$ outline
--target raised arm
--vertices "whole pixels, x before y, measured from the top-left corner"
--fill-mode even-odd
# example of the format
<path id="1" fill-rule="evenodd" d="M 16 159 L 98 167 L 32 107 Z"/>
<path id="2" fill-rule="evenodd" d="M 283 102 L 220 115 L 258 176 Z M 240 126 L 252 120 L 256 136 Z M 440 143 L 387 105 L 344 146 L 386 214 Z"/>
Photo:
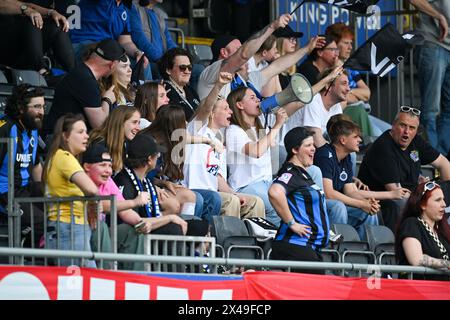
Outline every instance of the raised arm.
<path id="1" fill-rule="evenodd" d="M 218 79 L 215 84 L 213 88 L 206 98 L 202 100 L 199 106 L 196 111 L 195 119 L 202 122 L 202 125 L 207 121 L 209 117 L 218 98 L 220 91 L 224 86 L 232 81 L 233 77 L 231 73 L 225 72 L 220 72 Z"/>
<path id="2" fill-rule="evenodd" d="M 284 28 L 293 18 L 288 14 L 284 14 L 260 31 L 251 36 L 232 56 L 224 60 L 221 67 L 221 71 L 225 72 L 234 73 L 254 55 L 264 42 L 276 29 L 280 28 Z"/>
<path id="3" fill-rule="evenodd" d="M 274 76 L 279 74 L 290 67 L 295 64 L 307 54 L 311 53 L 315 48 L 322 48 L 325 44 L 325 37 L 314 36 L 316 37 L 311 38 L 309 42 L 306 46 L 299 49 L 293 52 L 280 57 L 274 61 L 267 67 L 260 71 L 265 79 L 269 79 Z"/>
<path id="4" fill-rule="evenodd" d="M 319 92 L 328 84 L 329 84 L 337 77 L 342 73 L 343 69 L 342 67 L 336 67 L 328 76 L 322 79 L 314 85 L 312 86 L 313 96 L 317 94 Z M 299 101 L 295 101 L 284 106 L 283 107 L 286 111 L 289 117 L 305 105 Z M 318 144 L 315 143 L 316 147 L 318 147 L 326 143 L 325 139 L 322 140 L 324 141 L 318 140 Z M 319 136 L 317 133 L 315 137 Z M 322 133 L 320 133 L 320 137 L 321 135 L 322 137 Z M 322 131 L 319 128 L 320 132 Z M 315 139 L 316 142 L 316 138 Z"/>

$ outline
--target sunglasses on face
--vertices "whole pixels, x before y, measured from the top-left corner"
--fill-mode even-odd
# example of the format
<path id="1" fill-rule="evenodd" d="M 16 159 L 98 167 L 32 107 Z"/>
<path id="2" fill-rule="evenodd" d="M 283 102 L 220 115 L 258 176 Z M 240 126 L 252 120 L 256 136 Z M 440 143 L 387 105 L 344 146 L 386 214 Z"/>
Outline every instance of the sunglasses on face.
<path id="1" fill-rule="evenodd" d="M 178 68 L 183 72 L 184 72 L 188 69 L 190 71 L 192 71 L 192 67 L 193 68 L 191 64 L 187 65 L 182 64 L 184 65 L 179 65 Z"/>
<path id="2" fill-rule="evenodd" d="M 431 191 L 433 190 L 437 187 L 439 187 L 439 186 L 436 182 L 432 181 L 428 182 L 424 185 L 424 191 L 422 193 L 422 197 L 427 191 Z"/>
<path id="3" fill-rule="evenodd" d="M 400 109 L 401 112 L 409 113 L 410 112 L 415 115 L 418 116 L 420 116 L 421 112 L 419 109 L 407 106 L 401 106 Z"/>

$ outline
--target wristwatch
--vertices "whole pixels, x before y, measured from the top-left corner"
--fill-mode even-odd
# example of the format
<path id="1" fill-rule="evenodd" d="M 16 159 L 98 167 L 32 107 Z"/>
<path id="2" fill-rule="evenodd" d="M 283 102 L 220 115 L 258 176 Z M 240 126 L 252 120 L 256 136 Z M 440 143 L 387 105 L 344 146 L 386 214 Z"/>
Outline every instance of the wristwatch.
<path id="1" fill-rule="evenodd" d="M 22 15 L 25 15 L 25 12 L 28 8 L 28 6 L 24 4 L 20 6 L 20 8 Z"/>

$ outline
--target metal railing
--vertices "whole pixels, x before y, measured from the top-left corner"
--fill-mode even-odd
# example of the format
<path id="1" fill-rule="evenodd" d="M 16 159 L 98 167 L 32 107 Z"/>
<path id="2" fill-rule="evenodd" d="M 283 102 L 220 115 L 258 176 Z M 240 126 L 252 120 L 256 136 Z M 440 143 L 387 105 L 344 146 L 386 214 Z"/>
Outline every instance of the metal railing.
<path id="1" fill-rule="evenodd" d="M 216 265 L 232 266 L 239 265 L 248 268 L 265 268 L 265 270 L 274 270 L 287 269 L 288 272 L 293 268 L 297 269 L 324 270 L 339 271 L 343 274 L 351 271 L 359 271 L 362 273 L 375 273 L 377 275 L 384 273 L 400 274 L 401 273 L 408 274 L 409 279 L 413 279 L 413 274 L 428 275 L 448 275 L 450 278 L 450 272 L 442 271 L 424 267 L 403 266 L 393 265 L 382 265 L 347 263 L 287 261 L 279 260 L 259 260 L 241 259 L 225 258 L 197 257 L 194 259 L 190 257 L 163 256 L 155 255 L 115 254 L 109 253 L 78 251 L 64 251 L 40 249 L 8 248 L 0 248 L 0 256 L 31 256 L 43 258 L 54 258 L 65 257 L 74 259 L 79 258 L 91 260 L 108 260 L 126 262 L 159 263 L 189 265 Z"/>
<path id="2" fill-rule="evenodd" d="M 109 236 L 111 239 L 111 249 L 112 253 L 117 253 L 117 209 L 115 196 L 91 196 L 89 197 L 54 197 L 50 198 L 46 197 L 39 197 L 15 198 L 12 202 L 13 210 L 8 215 L 12 220 L 8 221 L 13 229 L 13 239 L 12 247 L 19 248 L 22 246 L 21 231 L 21 217 L 23 213 L 20 207 L 29 206 L 30 220 L 31 248 L 34 249 L 35 245 L 34 240 L 36 236 L 34 228 L 34 222 L 39 211 L 38 205 L 42 203 L 43 213 L 43 235 L 45 239 L 45 247 L 48 248 L 49 238 L 49 223 L 48 218 L 49 207 L 56 208 L 56 236 L 57 248 L 61 247 L 60 237 L 61 233 L 59 220 L 61 222 L 61 205 L 65 204 L 69 205 L 71 226 L 70 229 L 70 236 L 71 250 L 74 250 L 75 237 L 74 228 L 75 220 L 74 207 L 77 201 L 83 203 L 83 213 L 84 223 L 86 224 L 88 220 L 88 210 L 87 206 L 88 202 L 97 202 L 96 212 L 97 218 L 97 242 L 99 252 L 103 249 L 101 243 L 101 225 L 102 219 L 100 219 L 101 211 L 98 202 L 102 200 L 110 200 L 110 223 Z M 11 256 L 14 257 L 13 263 L 19 264 L 23 264 L 23 256 Z M 83 233 L 83 239 L 84 247 L 87 247 L 87 242 L 92 240 L 86 236 L 86 229 Z M 104 261 L 100 259 L 100 268 L 103 268 Z M 117 270 L 117 267 L 114 263 L 110 268 Z M 64 250 L 58 250 L 64 258 Z M 49 262 L 45 259 L 44 263 L 46 266 Z M 34 266 L 35 262 L 33 258 L 31 262 Z M 60 265 L 59 258 L 56 264 Z M 84 260 L 80 262 L 83 264 Z"/>
<path id="3" fill-rule="evenodd" d="M 207 255 L 212 258 L 216 258 L 216 239 L 212 237 L 182 236 L 160 235 L 155 235 L 149 234 L 144 236 L 144 254 L 153 256 L 162 254 L 164 256 L 184 256 L 193 258 L 194 257 L 203 257 Z M 168 271 L 169 266 L 160 262 L 152 264 L 146 264 L 146 271 Z M 189 270 L 195 270 L 194 264 L 190 264 Z M 172 271 L 177 269 L 175 265 L 171 265 Z M 215 268 L 211 271 L 215 273 Z"/>

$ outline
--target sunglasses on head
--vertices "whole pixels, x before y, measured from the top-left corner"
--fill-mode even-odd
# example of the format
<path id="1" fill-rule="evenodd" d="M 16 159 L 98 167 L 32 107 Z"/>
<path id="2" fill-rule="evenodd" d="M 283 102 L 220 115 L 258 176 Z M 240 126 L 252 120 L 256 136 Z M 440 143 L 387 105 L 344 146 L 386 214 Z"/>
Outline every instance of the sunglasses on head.
<path id="1" fill-rule="evenodd" d="M 410 112 L 415 115 L 418 116 L 420 116 L 421 112 L 419 109 L 407 106 L 401 106 L 400 109 L 401 112 L 409 113 Z"/>
<path id="2" fill-rule="evenodd" d="M 181 71 L 185 72 L 187 68 L 190 71 L 192 71 L 192 67 L 193 68 L 191 64 L 187 65 L 186 65 L 182 64 L 184 65 L 179 65 L 178 67 Z"/>
<path id="3" fill-rule="evenodd" d="M 437 187 L 439 187 L 439 184 L 435 183 L 437 182 L 431 181 L 429 182 L 428 182 L 424 185 L 424 189 L 422 193 L 422 197 L 427 191 L 431 191 L 433 190 Z"/>

